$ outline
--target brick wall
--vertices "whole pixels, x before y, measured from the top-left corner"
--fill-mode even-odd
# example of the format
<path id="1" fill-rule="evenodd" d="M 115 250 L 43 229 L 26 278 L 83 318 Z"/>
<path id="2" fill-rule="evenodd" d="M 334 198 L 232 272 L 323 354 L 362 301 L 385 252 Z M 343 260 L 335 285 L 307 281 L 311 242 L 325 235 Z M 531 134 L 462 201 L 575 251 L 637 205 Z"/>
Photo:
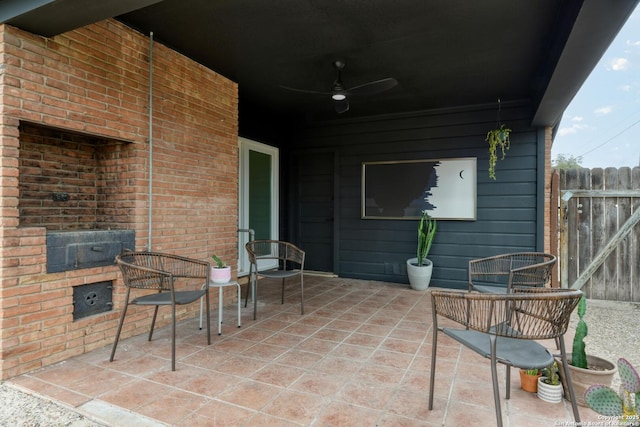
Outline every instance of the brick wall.
<path id="1" fill-rule="evenodd" d="M 153 105 L 149 101 L 149 38 L 111 19 L 47 39 L 8 26 L 0 25 L 0 213 L 0 368 L 2 380 L 112 343 L 124 293 L 122 281 L 115 265 L 50 274 L 46 273 L 46 229 L 84 226 L 85 222 L 116 224 L 116 228 L 135 228 L 137 249 L 145 249 L 151 236 L 151 248 L 206 260 L 214 252 L 223 256 L 232 266 L 237 258 L 237 84 L 155 42 L 153 49 Z M 90 215 L 69 221 L 70 211 L 22 218 L 21 213 L 45 206 L 22 196 L 41 178 L 28 177 L 28 162 L 19 163 L 36 152 L 49 157 L 56 143 L 39 141 L 48 147 L 30 151 L 20 144 L 20 127 L 28 123 L 105 140 L 119 140 L 108 149 L 91 152 L 97 161 L 84 178 L 95 176 L 95 187 L 82 185 L 70 192 L 68 181 L 48 181 L 45 192 L 68 192 L 73 206 L 84 206 L 81 200 L 90 200 Z M 113 311 L 73 321 L 72 286 L 110 280 L 115 282 Z M 134 308 L 128 315 L 122 337 L 148 331 L 150 310 Z M 152 225 L 149 237 L 149 173 L 153 169 Z M 84 171 L 84 158 L 67 163 L 74 172 Z M 83 157 L 89 148 L 79 145 L 65 154 Z M 198 305 L 180 310 L 180 317 L 195 315 Z M 149 138 L 149 111 L 153 117 L 153 139 Z M 153 168 L 149 167 L 151 149 L 153 153 Z M 159 324 L 167 324 L 167 312 Z M 61 169 L 53 177 L 69 172 Z"/>
<path id="2" fill-rule="evenodd" d="M 547 253 L 554 253 L 551 247 L 551 205 L 551 178 L 552 174 L 551 161 L 552 133 L 552 127 L 546 127 L 544 131 L 545 154 L 544 179 L 544 239 L 544 251 Z"/>

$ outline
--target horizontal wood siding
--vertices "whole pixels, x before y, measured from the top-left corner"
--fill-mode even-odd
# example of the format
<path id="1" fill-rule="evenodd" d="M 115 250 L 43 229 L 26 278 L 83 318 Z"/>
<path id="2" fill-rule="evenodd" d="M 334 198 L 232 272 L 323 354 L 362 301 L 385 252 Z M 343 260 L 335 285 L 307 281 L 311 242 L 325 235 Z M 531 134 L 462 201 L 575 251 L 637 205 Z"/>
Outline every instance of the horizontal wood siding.
<path id="1" fill-rule="evenodd" d="M 408 258 L 415 257 L 417 220 L 385 220 L 361 219 L 361 162 L 397 160 L 478 157 L 477 194 L 477 221 L 439 221 L 438 230 L 429 257 L 434 263 L 432 286 L 463 288 L 467 287 L 467 266 L 470 259 L 507 252 L 536 250 L 537 235 L 536 214 L 538 208 L 537 157 L 537 131 L 529 126 L 530 109 L 524 103 L 502 105 L 502 122 L 514 130 L 511 136 L 512 145 L 504 161 L 498 161 L 495 181 L 488 178 L 488 154 L 485 136 L 496 124 L 495 106 L 428 112 L 399 117 L 385 117 L 309 125 L 294 137 L 295 158 L 304 163 L 305 151 L 333 148 L 337 156 L 336 176 L 338 192 L 335 196 L 337 211 L 337 261 L 336 272 L 339 276 L 402 283 L 408 283 L 405 264 Z"/>

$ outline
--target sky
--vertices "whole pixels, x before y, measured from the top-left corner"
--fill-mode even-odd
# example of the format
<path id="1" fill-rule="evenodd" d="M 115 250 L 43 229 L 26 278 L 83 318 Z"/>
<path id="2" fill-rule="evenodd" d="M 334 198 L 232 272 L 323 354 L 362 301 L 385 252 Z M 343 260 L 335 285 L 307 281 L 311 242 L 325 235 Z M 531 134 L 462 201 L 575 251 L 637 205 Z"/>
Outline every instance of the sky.
<path id="1" fill-rule="evenodd" d="M 586 168 L 607 167 L 640 166 L 640 6 L 638 6 L 618 34 L 608 49 L 569 105 L 564 113 L 552 147 L 552 159 L 556 159 L 559 154 L 582 157 L 581 165 Z"/>

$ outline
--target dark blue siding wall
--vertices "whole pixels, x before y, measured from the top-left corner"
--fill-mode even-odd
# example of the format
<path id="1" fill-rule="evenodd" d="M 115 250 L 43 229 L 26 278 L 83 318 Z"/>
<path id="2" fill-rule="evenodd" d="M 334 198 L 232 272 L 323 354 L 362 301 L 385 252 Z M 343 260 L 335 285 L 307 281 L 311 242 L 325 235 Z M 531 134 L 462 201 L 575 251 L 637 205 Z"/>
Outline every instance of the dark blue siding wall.
<path id="1" fill-rule="evenodd" d="M 477 157 L 477 221 L 438 221 L 438 230 L 429 257 L 434 263 L 432 286 L 464 288 L 467 282 L 467 264 L 469 259 L 507 252 L 536 250 L 540 240 L 537 234 L 537 209 L 544 209 L 540 204 L 538 175 L 538 144 L 544 144 L 539 138 L 543 133 L 529 126 L 531 115 L 528 104 L 502 104 L 501 121 L 514 130 L 511 136 L 512 145 L 505 160 L 498 162 L 495 182 L 487 177 L 488 155 L 485 133 L 496 125 L 496 106 L 486 106 L 427 112 L 399 117 L 383 117 L 317 124 L 301 130 L 294 138 L 291 149 L 298 161 L 304 163 L 305 152 L 332 149 L 337 157 L 335 207 L 336 273 L 342 277 L 358 278 L 408 284 L 405 263 L 407 258 L 415 257 L 417 220 L 383 220 L 361 219 L 361 162 L 397 160 Z"/>

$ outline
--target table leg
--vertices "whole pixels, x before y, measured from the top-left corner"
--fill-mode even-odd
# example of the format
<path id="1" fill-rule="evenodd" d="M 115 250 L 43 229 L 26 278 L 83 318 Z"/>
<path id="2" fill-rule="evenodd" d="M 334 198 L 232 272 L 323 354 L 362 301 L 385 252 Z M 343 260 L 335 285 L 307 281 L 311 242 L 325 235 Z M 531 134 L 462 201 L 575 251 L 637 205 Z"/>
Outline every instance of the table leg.
<path id="1" fill-rule="evenodd" d="M 236 284 L 237 288 L 238 302 L 237 306 L 238 314 L 238 328 L 242 327 L 241 326 L 241 288 L 239 284 L 238 283 Z"/>
<path id="2" fill-rule="evenodd" d="M 219 297 L 218 318 L 218 335 L 221 335 L 222 312 L 223 304 L 223 286 L 218 286 L 219 292 Z"/>

